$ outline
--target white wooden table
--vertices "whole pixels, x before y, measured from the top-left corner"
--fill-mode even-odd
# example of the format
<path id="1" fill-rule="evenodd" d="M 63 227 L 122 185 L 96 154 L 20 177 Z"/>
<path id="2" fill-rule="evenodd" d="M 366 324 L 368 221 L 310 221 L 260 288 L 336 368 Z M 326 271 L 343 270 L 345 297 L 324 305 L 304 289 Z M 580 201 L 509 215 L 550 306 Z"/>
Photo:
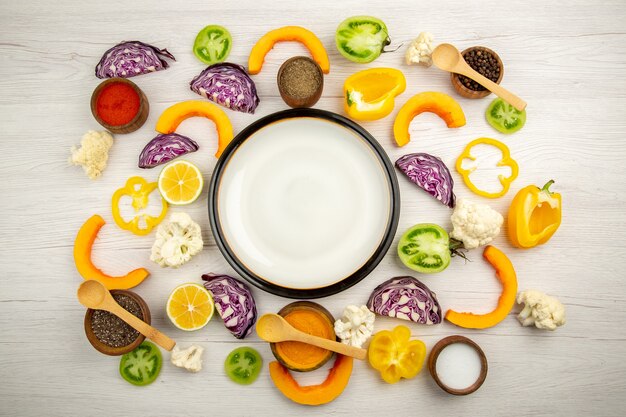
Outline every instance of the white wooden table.
<path id="1" fill-rule="evenodd" d="M 477 2 L 459 1 L 324 1 L 291 3 L 265 0 L 229 2 L 187 1 L 4 1 L 0 7 L 0 124 L 2 131 L 0 246 L 0 414 L 5 416 L 262 415 L 462 415 L 622 415 L 626 400 L 626 275 L 625 209 L 626 203 L 626 4 L 622 1 Z M 318 108 L 342 113 L 341 85 L 348 74 L 372 66 L 393 66 L 405 71 L 408 86 L 398 105 L 419 91 L 434 90 L 454 95 L 462 105 L 469 123 L 461 129 L 450 130 L 434 115 L 422 114 L 411 125 L 413 141 L 403 149 L 395 147 L 390 129 L 396 111 L 386 119 L 362 124 L 379 140 L 393 161 L 407 152 L 433 152 L 451 167 L 466 142 L 485 135 L 505 141 L 520 165 L 520 175 L 509 194 L 498 200 L 484 200 L 505 215 L 513 195 L 522 187 L 554 178 L 564 201 L 564 223 L 549 244 L 525 252 L 511 247 L 504 231 L 494 243 L 509 255 L 518 273 L 520 289 L 536 288 L 559 297 L 567 307 L 567 325 L 552 333 L 521 327 L 514 317 L 518 307 L 499 326 L 483 331 L 463 330 L 447 323 L 430 327 L 384 319 L 377 321 L 377 330 L 405 323 L 429 348 L 446 335 L 464 334 L 481 345 L 489 359 L 489 375 L 482 389 L 469 397 L 453 397 L 438 389 L 426 369 L 415 379 L 388 386 L 366 363 L 357 363 L 345 393 L 331 404 L 312 409 L 292 403 L 275 390 L 266 367 L 254 386 L 234 385 L 223 373 L 223 360 L 233 348 L 248 344 L 261 352 L 266 363 L 273 359 L 268 345 L 252 335 L 243 342 L 233 339 L 217 318 L 199 332 L 177 331 L 164 314 L 165 299 L 177 284 L 199 280 L 202 272 L 234 273 L 219 252 L 209 229 L 206 188 L 198 201 L 183 209 L 202 225 L 205 249 L 179 270 L 161 269 L 148 260 L 153 236 L 137 237 L 113 225 L 109 197 L 132 174 L 155 180 L 159 170 L 139 171 L 136 156 L 151 137 L 158 114 L 173 102 L 199 98 L 187 88 L 189 80 L 204 68 L 190 52 L 197 30 L 212 22 L 229 28 L 235 41 L 229 60 L 245 65 L 253 43 L 268 30 L 293 23 L 312 29 L 327 47 L 332 64 Z M 191 375 L 166 363 L 156 383 L 140 389 L 125 383 L 118 374 L 119 358 L 102 356 L 89 345 L 83 331 L 84 310 L 74 295 L 81 280 L 72 260 L 73 239 L 82 222 L 97 212 L 107 221 L 94 248 L 95 263 L 109 273 L 118 274 L 145 265 L 153 275 L 136 289 L 152 309 L 153 323 L 184 346 L 194 343 L 205 347 L 204 370 Z M 92 72 L 102 53 L 118 41 L 136 39 L 169 49 L 178 59 L 167 71 L 134 78 L 150 99 L 151 113 L 145 126 L 133 134 L 117 136 L 104 177 L 90 182 L 78 167 L 67 166 L 69 150 L 87 130 L 100 128 L 89 113 L 89 98 L 98 81 Z M 490 99 L 472 101 L 456 96 L 445 72 L 403 65 L 405 45 L 422 30 L 433 31 L 437 42 L 450 42 L 461 48 L 480 44 L 498 51 L 506 67 L 503 84 L 528 101 L 528 123 L 520 133 L 505 137 L 487 126 L 483 113 Z M 443 307 L 487 312 L 494 306 L 500 289 L 492 270 L 475 250 L 470 264 L 456 259 L 444 273 L 420 278 L 437 293 Z M 350 64 L 334 48 L 334 31 L 342 18 L 359 14 L 377 15 L 387 23 L 394 44 L 406 43 L 398 52 L 385 54 L 371 65 Z M 228 111 L 236 133 L 260 117 L 286 108 L 275 87 L 276 70 L 287 57 L 307 52 L 301 45 L 284 43 L 268 54 L 262 73 L 254 77 L 262 101 L 255 116 Z M 402 211 L 394 248 L 401 231 L 417 222 L 434 222 L 450 228 L 450 211 L 401 177 Z M 374 286 L 393 276 L 409 274 L 392 250 L 374 272 L 351 290 L 319 301 L 338 317 L 346 304 L 365 302 Z M 185 122 L 178 131 L 196 139 L 202 149 L 188 158 L 199 165 L 208 181 L 215 163 L 216 133 L 210 121 L 196 119 Z M 290 301 L 253 289 L 261 313 L 274 312 Z M 454 171 L 456 196 L 482 201 L 468 190 Z M 326 378 L 326 369 L 297 377 L 302 384 L 316 383 Z"/>

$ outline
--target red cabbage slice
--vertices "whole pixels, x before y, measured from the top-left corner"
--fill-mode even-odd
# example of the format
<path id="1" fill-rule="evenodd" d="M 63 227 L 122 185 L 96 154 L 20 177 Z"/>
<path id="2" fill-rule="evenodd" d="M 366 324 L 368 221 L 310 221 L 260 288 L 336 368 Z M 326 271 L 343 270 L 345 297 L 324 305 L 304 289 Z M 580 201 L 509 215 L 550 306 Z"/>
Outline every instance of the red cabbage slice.
<path id="1" fill-rule="evenodd" d="M 454 182 L 449 170 L 440 158 L 434 156 L 426 153 L 414 153 L 403 156 L 396 161 L 396 167 L 402 172 L 414 183 L 441 202 L 451 208 L 454 208 L 456 200 L 453 190 Z"/>
<path id="2" fill-rule="evenodd" d="M 377 286 L 371 294 L 367 303 L 367 307 L 376 314 L 407 320 L 428 325 L 441 323 L 442 319 L 442 310 L 434 292 L 430 291 L 428 287 L 415 278 L 408 276 L 403 276 L 390 279 Z"/>
<path id="3" fill-rule="evenodd" d="M 175 133 L 169 134 L 159 134 L 154 138 L 145 146 L 140 155 L 138 164 L 139 168 L 151 168 L 168 162 L 176 158 L 185 154 L 197 151 L 199 147 L 195 141 L 185 136 Z"/>
<path id="4" fill-rule="evenodd" d="M 253 114 L 260 101 L 257 92 L 255 84 L 246 72 L 243 66 L 236 64 L 225 62 L 211 65 L 204 70 L 190 82 L 190 89 L 196 93 L 220 105 L 236 111 Z"/>
<path id="5" fill-rule="evenodd" d="M 257 316 L 257 311 L 254 298 L 248 286 L 240 281 L 227 275 L 205 274 L 202 277 L 206 289 L 212 294 L 217 312 L 223 320 L 226 328 L 238 339 L 242 339 L 251 333 L 253 325 L 255 324 Z"/>
<path id="6" fill-rule="evenodd" d="M 175 57 L 165 49 L 159 49 L 151 45 L 138 41 L 125 41 L 116 45 L 105 52 L 95 69 L 95 75 L 99 78 L 109 78 L 116 77 L 127 78 L 139 75 L 166 69 L 170 65 L 161 56 L 166 57 L 175 61 Z"/>

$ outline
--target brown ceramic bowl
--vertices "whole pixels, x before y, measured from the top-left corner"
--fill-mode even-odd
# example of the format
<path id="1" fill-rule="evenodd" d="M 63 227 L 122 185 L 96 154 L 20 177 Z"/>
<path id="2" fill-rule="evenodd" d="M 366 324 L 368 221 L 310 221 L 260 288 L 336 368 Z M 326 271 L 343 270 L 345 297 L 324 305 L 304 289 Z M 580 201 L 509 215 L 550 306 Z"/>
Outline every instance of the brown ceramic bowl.
<path id="1" fill-rule="evenodd" d="M 491 91 L 487 90 L 480 91 L 476 91 L 468 88 L 462 84 L 459 78 L 459 75 L 455 73 L 450 74 L 452 84 L 456 91 L 462 96 L 467 98 L 474 99 L 483 98 L 491 94 Z M 495 83 L 500 84 L 504 74 L 504 67 L 502 61 L 498 55 L 492 50 L 488 48 L 480 46 L 476 46 L 465 49 L 461 53 L 461 55 L 464 56 L 469 52 L 474 50 L 481 51 L 485 51 L 492 54 L 496 59 L 500 68 L 500 74 L 498 79 Z"/>
<path id="2" fill-rule="evenodd" d="M 277 74 L 277 82 L 279 91 L 282 98 L 286 104 L 293 108 L 311 107 L 317 103 L 322 94 L 324 81 L 322 69 L 313 59 L 305 56 L 296 56 L 285 61 L 281 66 Z M 308 97 L 303 98 L 299 97 L 294 97 L 288 94 L 282 87 L 282 77 L 287 67 L 288 67 L 298 60 L 306 61 L 314 65 L 319 75 L 320 83 L 318 87 L 314 93 Z"/>
<path id="3" fill-rule="evenodd" d="M 96 121 L 110 132 L 118 134 L 130 133 L 139 129 L 146 122 L 149 112 L 149 104 L 147 98 L 141 89 L 136 84 L 129 80 L 122 78 L 111 78 L 105 80 L 99 84 L 93 92 L 91 97 L 91 101 L 90 105 L 92 114 Z M 131 86 L 139 96 L 140 101 L 138 113 L 136 115 L 129 123 L 122 125 L 109 125 L 100 118 L 96 110 L 96 103 L 102 89 L 112 83 L 123 83 Z"/>
<path id="4" fill-rule="evenodd" d="M 120 356 L 133 350 L 141 344 L 145 340 L 145 336 L 140 334 L 133 343 L 122 347 L 112 347 L 105 344 L 98 339 L 92 330 L 91 323 L 92 317 L 95 311 L 94 309 L 87 309 L 84 321 L 84 327 L 87 338 L 93 347 L 101 353 L 112 356 Z M 140 306 L 143 316 L 143 321 L 151 325 L 151 315 L 148 306 L 142 298 L 134 292 L 126 290 L 110 290 L 112 295 L 120 294 L 125 295 L 137 301 Z"/>
<path id="5" fill-rule="evenodd" d="M 467 395 L 472 393 L 479 389 L 484 382 L 486 378 L 488 370 L 488 365 L 486 357 L 481 348 L 474 342 L 468 338 L 458 335 L 452 335 L 454 336 L 449 336 L 437 342 L 430 352 L 428 360 L 428 368 L 431 375 L 439 387 L 450 394 L 457 395 Z M 436 370 L 436 365 L 439 355 L 443 349 L 450 345 L 456 343 L 465 343 L 474 349 L 479 355 L 481 363 L 481 371 L 477 380 L 469 387 L 462 389 L 457 389 L 451 388 L 446 385 L 440 380 Z"/>
<path id="6" fill-rule="evenodd" d="M 308 301 L 296 301 L 285 306 L 277 313 L 283 317 L 294 311 L 305 310 L 313 312 L 323 317 L 327 320 L 333 335 L 332 340 L 336 340 L 336 336 L 334 330 L 334 319 L 331 313 L 322 306 L 316 303 Z M 307 372 L 315 370 L 322 366 L 330 360 L 334 353 L 333 351 L 327 350 L 319 362 L 315 363 L 308 367 L 297 367 L 291 364 L 282 357 L 277 346 L 284 342 L 277 343 L 270 343 L 271 350 L 276 359 L 283 365 L 292 371 L 303 372 Z M 306 331 L 304 329 L 298 328 L 298 330 Z"/>

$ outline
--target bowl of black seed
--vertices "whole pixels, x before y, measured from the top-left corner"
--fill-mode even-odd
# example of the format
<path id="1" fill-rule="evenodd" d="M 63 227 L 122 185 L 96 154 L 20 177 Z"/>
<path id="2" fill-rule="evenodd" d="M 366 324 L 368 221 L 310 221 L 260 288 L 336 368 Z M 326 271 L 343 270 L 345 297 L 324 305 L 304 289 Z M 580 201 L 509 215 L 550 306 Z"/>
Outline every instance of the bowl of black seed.
<path id="1" fill-rule="evenodd" d="M 84 327 L 87 338 L 94 348 L 102 353 L 113 356 L 118 356 L 130 352 L 140 345 L 146 338 L 117 316 L 107 311 L 101 310 L 87 309 L 84 321 Z M 149 309 L 144 300 L 138 295 L 133 292 L 125 290 L 110 290 L 115 301 L 123 308 L 150 325 L 151 317 Z"/>
<path id="2" fill-rule="evenodd" d="M 480 46 L 475 46 L 463 50 L 461 54 L 470 67 L 495 83 L 499 84 L 503 78 L 504 70 L 503 64 L 500 58 L 495 52 L 488 48 Z M 473 99 L 487 97 L 491 92 L 484 87 L 479 83 L 465 76 L 454 73 L 451 73 L 451 79 L 452 83 L 457 92 L 464 97 Z"/>

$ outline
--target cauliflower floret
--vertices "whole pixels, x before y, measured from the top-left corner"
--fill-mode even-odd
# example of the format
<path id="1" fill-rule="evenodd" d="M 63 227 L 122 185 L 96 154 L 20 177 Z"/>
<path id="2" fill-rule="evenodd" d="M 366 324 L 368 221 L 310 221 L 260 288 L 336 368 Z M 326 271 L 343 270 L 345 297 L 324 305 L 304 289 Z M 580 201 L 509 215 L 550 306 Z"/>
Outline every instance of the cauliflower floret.
<path id="1" fill-rule="evenodd" d="M 540 291 L 536 290 L 526 290 L 518 294 L 517 301 L 518 304 L 525 304 L 524 309 L 518 314 L 518 319 L 523 326 L 530 326 L 534 324 L 537 328 L 542 329 L 555 330 L 556 328 L 565 324 L 565 309 L 563 305 L 559 300 Z"/>
<path id="2" fill-rule="evenodd" d="M 202 361 L 201 357 L 204 349 L 199 346 L 193 345 L 186 349 L 181 350 L 175 345 L 171 353 L 171 363 L 176 366 L 187 370 L 194 373 L 199 372 L 202 368 Z"/>
<path id="3" fill-rule="evenodd" d="M 473 249 L 488 244 L 499 234 L 503 221 L 503 216 L 499 213 L 488 206 L 484 204 L 473 203 L 467 200 L 461 199 L 457 202 L 451 219 L 453 226 L 453 230 L 450 234 L 451 237 L 462 242 L 466 249 Z"/>
<path id="4" fill-rule="evenodd" d="M 416 64 L 428 67 L 432 66 L 433 36 L 430 32 L 421 32 L 417 38 L 410 44 L 405 54 L 405 58 L 407 65 L 411 65 Z"/>
<path id="5" fill-rule="evenodd" d="M 335 332 L 342 342 L 342 343 L 357 347 L 361 347 L 372 334 L 374 326 L 375 314 L 364 305 L 360 307 L 354 305 L 350 305 L 345 308 L 341 319 L 336 321 L 334 326 Z"/>
<path id="6" fill-rule="evenodd" d="M 71 147 L 71 155 L 68 161 L 74 165 L 78 165 L 82 166 L 85 172 L 90 179 L 96 179 L 101 175 L 107 164 L 109 150 L 113 144 L 113 138 L 109 132 L 105 131 L 94 131 L 90 130 L 82 137 L 80 149 L 75 146 Z"/>
<path id="7" fill-rule="evenodd" d="M 168 220 L 163 222 L 158 228 L 156 234 L 156 239 L 152 247 L 151 255 L 150 259 L 158 264 L 162 267 L 178 267 L 189 261 L 191 257 L 202 251 L 203 245 L 200 226 L 196 223 L 185 213 L 173 213 Z"/>

